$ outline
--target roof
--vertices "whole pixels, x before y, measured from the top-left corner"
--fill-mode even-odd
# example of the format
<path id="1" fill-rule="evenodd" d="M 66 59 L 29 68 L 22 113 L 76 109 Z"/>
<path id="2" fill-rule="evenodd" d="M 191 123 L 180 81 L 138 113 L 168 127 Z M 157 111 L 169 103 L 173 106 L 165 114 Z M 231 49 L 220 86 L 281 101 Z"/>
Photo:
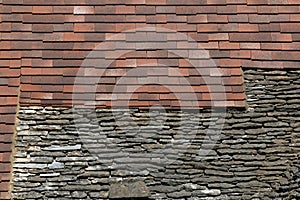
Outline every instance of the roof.
<path id="1" fill-rule="evenodd" d="M 299 68 L 300 29 L 298 25 L 300 8 L 299 2 L 291 0 L 268 1 L 264 0 L 188 0 L 169 0 L 165 1 L 137 0 L 94 1 L 90 0 L 82 2 L 57 0 L 53 1 L 45 1 L 19 0 L 9 1 L 3 0 L 1 15 L 1 63 L 4 76 L 9 77 L 9 81 L 2 83 L 2 88 L 7 87 L 4 94 L 11 96 L 16 102 L 16 87 L 21 84 L 21 105 L 68 105 L 72 104 L 73 85 L 79 68 L 86 57 L 95 47 L 113 35 L 129 29 L 135 29 L 147 26 L 154 26 L 160 28 L 164 28 L 185 34 L 208 52 L 216 67 L 221 72 L 217 76 L 222 78 L 227 101 L 223 106 L 234 107 L 245 107 L 245 96 L 243 92 L 243 83 L 241 67 L 276 68 Z M 152 103 L 164 101 L 166 106 L 177 105 L 169 102 L 174 98 L 171 93 L 168 95 L 150 94 L 141 94 L 137 91 L 137 96 L 133 96 L 133 105 L 139 105 L 141 98 L 148 101 L 148 103 L 143 102 L 143 106 L 148 106 Z M 194 88 L 201 101 L 200 106 L 211 106 L 212 93 L 219 93 L 213 89 L 209 92 L 203 88 Z M 156 51 L 150 55 L 140 52 L 132 57 L 139 63 L 147 62 L 149 58 L 153 59 L 170 60 L 160 52 Z M 177 63 L 180 71 L 189 81 L 193 82 L 193 69 Z M 114 71 L 102 85 L 110 86 L 116 83 L 118 79 L 124 75 Z M 215 77 L 214 71 L 210 71 L 202 76 Z M 95 103 L 104 106 L 112 106 L 102 100 Z M 176 48 L 181 48 L 179 42 Z M 172 40 L 171 36 L 166 41 Z M 107 89 L 106 93 L 112 91 Z"/>
<path id="2" fill-rule="evenodd" d="M 77 91 L 83 88 L 83 95 L 86 88 L 82 87 L 78 78 L 79 68 L 88 54 L 99 44 L 115 34 L 130 29 L 135 29 L 147 26 L 153 26 L 170 30 L 184 34 L 193 40 L 208 53 L 209 57 L 214 63 L 213 70 L 207 67 L 200 71 L 201 75 L 195 73 L 195 69 L 182 60 L 170 59 L 165 51 L 139 51 L 128 59 L 120 59 L 112 69 L 124 66 L 132 69 L 132 60 L 136 60 L 135 64 L 147 65 L 149 61 L 166 65 L 179 70 L 180 76 L 186 78 L 195 91 L 191 96 L 191 100 L 199 100 L 188 102 L 180 106 L 189 105 L 204 107 L 212 107 L 211 100 L 220 100 L 218 106 L 237 107 L 245 107 L 245 97 L 243 83 L 242 68 L 269 68 L 273 69 L 292 68 L 299 68 L 300 32 L 299 20 L 300 4 L 299 0 L 163 0 L 159 1 L 151 0 L 54 0 L 50 1 L 42 0 L 0 0 L 0 97 L 0 134 L 0 167 L 3 181 L 8 181 L 9 177 L 3 173 L 10 171 L 10 160 L 12 137 L 17 106 L 36 105 L 61 106 L 68 106 L 72 105 L 73 86 L 77 79 Z M 167 106 L 179 106 L 174 95 L 180 91 L 171 91 L 163 85 L 148 84 L 135 92 L 128 90 L 133 94 L 131 106 L 149 107 L 153 104 L 160 103 Z M 100 95 L 94 103 L 98 106 L 110 107 L 110 99 L 104 96 L 113 86 L 118 79 L 124 75 L 119 70 L 112 70 L 102 78 L 96 93 Z M 4 199 L 8 189 L 2 185 L 1 198 Z M 210 91 L 203 80 L 209 80 Z M 186 48 L 179 43 L 177 47 Z M 172 41 L 171 35 L 166 41 Z M 182 88 L 180 84 L 174 90 Z M 190 95 L 183 93 L 187 99 Z M 139 41 L 139 36 L 133 38 Z M 168 73 L 165 78 L 172 76 Z M 227 101 L 224 101 L 224 93 Z M 105 93 L 103 88 L 108 89 Z"/>

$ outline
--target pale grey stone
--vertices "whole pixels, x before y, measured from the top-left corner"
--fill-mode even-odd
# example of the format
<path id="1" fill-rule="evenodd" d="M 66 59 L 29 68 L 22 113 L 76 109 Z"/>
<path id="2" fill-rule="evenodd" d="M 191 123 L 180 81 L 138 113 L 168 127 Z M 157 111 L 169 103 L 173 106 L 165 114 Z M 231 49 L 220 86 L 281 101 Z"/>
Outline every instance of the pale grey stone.
<path id="1" fill-rule="evenodd" d="M 23 164 L 17 163 L 19 164 L 14 164 L 15 169 L 16 168 L 20 168 L 33 169 L 43 169 L 47 167 L 47 164 L 45 164 L 31 163 L 33 164 L 29 163 Z"/>
<path id="2" fill-rule="evenodd" d="M 65 167 L 64 164 L 65 163 L 59 162 L 53 161 L 55 162 L 53 162 L 50 164 L 48 166 L 49 169 L 63 169 Z"/>
<path id="3" fill-rule="evenodd" d="M 80 150 L 82 148 L 81 145 L 82 144 L 76 144 L 78 145 L 70 146 L 63 146 L 53 145 L 49 147 L 45 147 L 44 150 L 49 151 L 67 151 Z"/>

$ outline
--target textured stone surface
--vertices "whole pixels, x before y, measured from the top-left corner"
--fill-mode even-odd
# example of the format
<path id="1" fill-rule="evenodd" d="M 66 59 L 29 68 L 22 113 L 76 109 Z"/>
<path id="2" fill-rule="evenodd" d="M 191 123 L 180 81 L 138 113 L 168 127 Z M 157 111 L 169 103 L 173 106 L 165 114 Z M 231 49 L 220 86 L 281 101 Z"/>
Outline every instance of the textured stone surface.
<path id="1" fill-rule="evenodd" d="M 109 194 L 109 198 L 112 199 L 133 198 L 146 198 L 150 196 L 149 190 L 148 189 L 142 181 L 133 182 L 131 181 L 127 181 L 125 182 L 115 183 L 110 186 Z"/>
<path id="2" fill-rule="evenodd" d="M 264 199 L 300 199 L 299 183 L 300 179 L 300 166 L 299 162 L 300 144 L 300 104 L 297 90 L 300 86 L 300 71 L 285 71 L 245 70 L 244 75 L 249 108 L 245 111 L 233 110 L 227 110 L 225 123 L 220 134 L 209 133 L 209 138 L 220 137 L 216 145 L 211 149 L 209 143 L 202 147 L 203 151 L 199 155 L 199 150 L 206 135 L 210 124 L 217 124 L 221 122 L 207 110 L 197 114 L 183 111 L 169 111 L 165 113 L 134 110 L 127 112 L 116 111 L 116 116 L 106 109 L 99 109 L 96 113 L 97 118 L 93 118 L 89 110 L 75 110 L 75 118 L 72 117 L 72 110 L 68 108 L 36 107 L 24 107 L 20 108 L 14 167 L 13 193 L 14 199 L 108 199 L 113 187 L 117 185 L 120 190 L 115 189 L 122 198 L 130 196 L 128 188 L 121 192 L 121 184 L 127 182 L 142 183 L 134 188 L 139 191 L 141 185 L 145 184 L 145 190 L 149 190 L 149 199 Z M 126 126 L 130 118 L 139 125 L 136 133 L 136 127 Z M 169 149 L 164 147 L 173 142 L 173 146 Z M 143 196 L 143 192 L 135 196 Z"/>

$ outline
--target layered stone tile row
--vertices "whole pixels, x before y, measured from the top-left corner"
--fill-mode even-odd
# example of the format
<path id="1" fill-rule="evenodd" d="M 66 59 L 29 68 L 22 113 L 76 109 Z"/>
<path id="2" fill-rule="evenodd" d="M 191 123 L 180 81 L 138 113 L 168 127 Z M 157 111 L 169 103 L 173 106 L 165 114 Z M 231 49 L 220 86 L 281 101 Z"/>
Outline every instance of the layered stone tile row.
<path id="1" fill-rule="evenodd" d="M 163 199 L 265 199 L 299 199 L 300 166 L 299 162 L 300 144 L 300 106 L 299 95 L 300 85 L 300 70 L 252 70 L 244 70 L 245 86 L 249 108 L 245 111 L 231 109 L 215 114 L 207 108 L 198 113 L 185 110 L 152 110 L 148 111 L 136 109 L 127 110 L 95 109 L 79 109 L 64 107 L 45 107 L 39 106 L 21 107 L 18 118 L 15 161 L 13 167 L 13 199 L 124 199 L 128 198 Z M 203 143 L 208 136 L 211 140 L 204 145 Z M 222 124 L 222 115 L 226 120 Z"/>

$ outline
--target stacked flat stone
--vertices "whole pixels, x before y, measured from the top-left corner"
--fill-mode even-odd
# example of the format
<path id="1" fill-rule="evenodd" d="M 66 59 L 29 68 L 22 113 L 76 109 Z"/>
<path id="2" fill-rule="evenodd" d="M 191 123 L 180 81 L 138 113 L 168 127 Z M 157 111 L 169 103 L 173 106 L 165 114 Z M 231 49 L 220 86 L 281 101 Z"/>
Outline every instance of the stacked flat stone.
<path id="1" fill-rule="evenodd" d="M 130 197 L 126 188 L 121 192 L 116 192 L 118 196 L 112 194 L 112 185 L 118 184 L 122 186 L 131 181 L 147 187 L 140 197 L 152 199 L 259 199 L 300 199 L 299 183 L 300 179 L 300 165 L 299 161 L 300 145 L 300 71 L 293 71 L 245 70 L 244 75 L 248 106 L 248 110 L 227 110 L 225 114 L 225 122 L 219 135 L 209 135 L 209 137 L 220 137 L 214 147 L 207 146 L 207 155 L 203 156 L 199 155 L 199 149 L 203 148 L 203 142 L 212 123 L 219 123 L 218 118 L 213 117 L 211 110 L 204 110 L 199 113 L 195 112 L 169 110 L 165 112 L 158 110 L 150 113 L 144 110 L 132 109 L 127 111 L 119 110 L 113 112 L 107 109 L 95 109 L 96 117 L 92 117 L 91 110 L 81 110 L 59 107 L 21 107 L 18 116 L 19 122 L 17 127 L 16 150 L 13 168 L 13 193 L 14 199 L 96 199 L 123 198 Z M 128 117 L 132 118 L 139 125 L 130 131 L 119 128 L 128 125 Z M 172 151 L 168 152 L 166 146 L 173 142 Z M 183 131 L 182 127 L 191 127 Z M 131 196 L 138 199 L 138 191 L 136 196 Z M 166 162 L 161 162 L 167 157 Z"/>

